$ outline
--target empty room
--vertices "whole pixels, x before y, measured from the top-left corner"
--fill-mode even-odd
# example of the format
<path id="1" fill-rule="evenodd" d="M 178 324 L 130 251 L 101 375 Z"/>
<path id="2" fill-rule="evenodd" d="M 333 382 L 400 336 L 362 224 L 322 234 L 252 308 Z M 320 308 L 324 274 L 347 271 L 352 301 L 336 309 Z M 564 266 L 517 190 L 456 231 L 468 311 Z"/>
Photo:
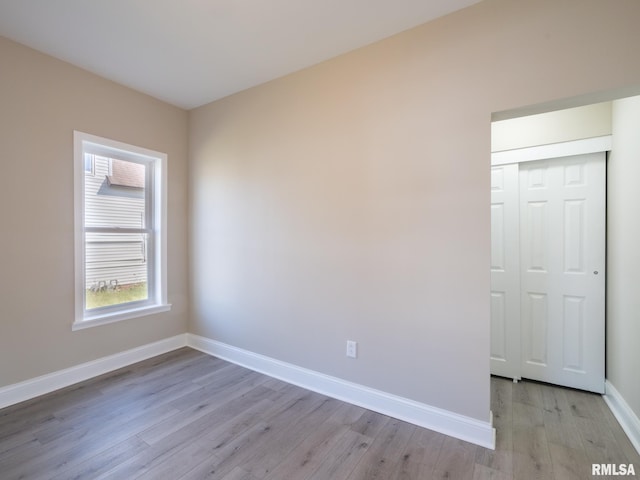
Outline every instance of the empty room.
<path id="1" fill-rule="evenodd" d="M 530 479 L 640 478 L 640 215 L 640 61 L 640 3 L 635 0 L 390 0 L 155 1 L 0 0 L 0 221 L 0 479 L 334 480 L 403 479 Z"/>

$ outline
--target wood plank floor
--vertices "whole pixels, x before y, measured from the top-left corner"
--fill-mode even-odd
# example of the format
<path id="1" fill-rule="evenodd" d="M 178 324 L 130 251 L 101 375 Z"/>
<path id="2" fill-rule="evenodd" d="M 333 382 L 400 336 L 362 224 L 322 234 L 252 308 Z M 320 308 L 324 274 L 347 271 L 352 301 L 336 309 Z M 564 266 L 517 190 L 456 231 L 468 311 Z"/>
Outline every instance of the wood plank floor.
<path id="1" fill-rule="evenodd" d="M 591 463 L 633 463 L 640 473 L 640 458 L 602 400 L 596 395 L 530 382 L 517 383 L 492 377 L 492 408 L 498 433 L 495 452 L 278 381 L 187 348 L 172 352 L 0 411 L 0 480 L 23 479 L 120 479 L 184 480 L 209 479 L 238 480 L 290 480 L 499 479 L 591 479 Z"/>

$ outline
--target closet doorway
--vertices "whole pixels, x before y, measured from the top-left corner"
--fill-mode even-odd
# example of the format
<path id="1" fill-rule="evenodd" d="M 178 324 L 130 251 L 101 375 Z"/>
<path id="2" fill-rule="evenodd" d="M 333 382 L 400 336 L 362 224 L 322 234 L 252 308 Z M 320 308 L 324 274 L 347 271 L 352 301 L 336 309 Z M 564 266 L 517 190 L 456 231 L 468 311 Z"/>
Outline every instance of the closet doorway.
<path id="1" fill-rule="evenodd" d="M 538 153 L 530 156 L 525 155 L 512 163 L 493 164 L 491 175 L 491 374 L 518 379 L 527 378 L 604 394 L 605 335 L 606 152 L 543 158 Z"/>

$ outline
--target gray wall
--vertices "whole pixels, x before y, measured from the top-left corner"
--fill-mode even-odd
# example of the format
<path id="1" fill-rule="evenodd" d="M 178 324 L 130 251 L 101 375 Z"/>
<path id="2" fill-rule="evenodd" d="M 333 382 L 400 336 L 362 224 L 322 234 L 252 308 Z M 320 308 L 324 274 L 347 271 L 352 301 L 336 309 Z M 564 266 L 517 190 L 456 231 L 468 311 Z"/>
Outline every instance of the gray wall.
<path id="1" fill-rule="evenodd" d="M 187 117 L 186 112 L 4 39 L 0 37 L 0 158 L 2 186 L 0 190 L 0 217 L 2 224 L 0 239 L 0 387 L 112 354 L 185 332 L 188 314 L 187 293 L 187 197 L 186 193 Z M 74 319 L 74 217 L 73 130 L 80 131 L 168 153 L 169 234 L 168 235 L 168 298 L 173 307 L 170 312 L 74 332 L 70 330 Z"/>
<path id="2" fill-rule="evenodd" d="M 640 190 L 638 186 L 640 178 L 640 96 L 613 102 L 612 118 L 613 147 L 608 160 L 607 198 L 608 205 L 607 236 L 607 379 L 616 389 L 639 418 L 640 414 L 640 339 L 640 213 Z"/>
<path id="3" fill-rule="evenodd" d="M 489 419 L 489 204 L 490 124 L 493 113 L 516 116 L 531 105 L 543 104 L 540 111 L 601 101 L 630 86 L 640 86 L 640 64 L 638 60 L 640 1 L 618 0 L 615 7 L 599 0 L 487 0 L 464 10 L 370 46 L 190 112 L 190 172 L 192 332 L 242 348 L 482 420 Z M 344 357 L 346 339 L 360 341 L 360 356 L 356 361 Z"/>

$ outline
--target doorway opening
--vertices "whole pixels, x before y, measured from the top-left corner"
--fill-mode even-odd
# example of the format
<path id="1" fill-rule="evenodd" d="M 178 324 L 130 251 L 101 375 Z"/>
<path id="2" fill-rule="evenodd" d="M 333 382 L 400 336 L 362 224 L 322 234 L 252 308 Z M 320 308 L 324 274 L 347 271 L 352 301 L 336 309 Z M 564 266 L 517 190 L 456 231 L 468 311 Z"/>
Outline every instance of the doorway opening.
<path id="1" fill-rule="evenodd" d="M 517 187 L 510 209 L 504 206 L 492 210 L 491 374 L 515 379 L 531 378 L 603 393 L 613 384 L 636 385 L 632 364 L 640 365 L 640 355 L 629 340 L 629 335 L 640 336 L 640 328 L 630 312 L 637 308 L 636 295 L 628 285 L 640 283 L 640 258 L 636 246 L 640 240 L 640 221 L 636 213 L 640 198 L 636 184 L 640 174 L 640 134 L 636 131 L 640 120 L 640 97 L 619 97 L 612 93 L 607 101 L 595 103 L 573 100 L 571 107 L 559 110 L 547 105 L 494 115 L 492 126 L 492 197 L 496 197 L 496 182 L 508 180 Z M 606 224 L 602 226 L 606 247 L 602 263 L 582 257 L 580 252 L 593 243 L 594 233 L 587 233 L 583 207 L 575 199 L 565 198 L 556 216 L 560 218 L 560 230 L 541 232 L 547 221 L 543 199 L 535 198 L 525 202 L 520 195 L 521 182 L 535 184 L 530 167 L 547 162 L 556 155 L 570 162 L 580 155 L 608 151 L 606 163 Z M 592 302 L 584 303 L 583 296 L 560 290 L 554 303 L 543 289 L 553 283 L 550 278 L 533 288 L 522 290 L 521 285 L 536 272 L 524 263 L 520 245 L 515 243 L 520 235 L 536 235 L 550 235 L 561 255 L 555 255 L 555 269 L 574 279 L 580 276 L 602 285 L 602 306 L 599 313 L 602 325 L 600 334 L 585 335 L 589 327 L 585 315 L 593 312 Z M 559 362 L 558 370 L 570 374 L 580 370 L 581 354 L 601 348 L 599 379 L 592 386 L 577 385 L 558 377 L 538 378 L 530 371 L 548 364 L 552 353 Z M 531 245 L 525 248 L 525 255 L 552 255 L 550 247 L 540 244 L 531 251 Z M 508 255 L 518 260 L 517 271 L 506 272 L 505 262 Z M 570 232 L 571 227 L 575 230 L 569 242 L 562 239 L 562 231 Z M 583 261 L 583 265 L 571 273 L 571 261 Z M 543 182 L 544 169 L 536 168 L 537 180 Z M 511 227 L 504 229 L 504 219 L 511 216 Z M 556 313 L 548 311 L 552 302 L 556 305 Z M 509 302 L 508 288 L 515 299 Z M 574 173 L 582 169 L 572 165 Z M 545 320 L 532 323 L 534 317 Z M 552 258 L 544 257 L 549 266 Z M 512 169 L 499 168 L 510 165 Z"/>

